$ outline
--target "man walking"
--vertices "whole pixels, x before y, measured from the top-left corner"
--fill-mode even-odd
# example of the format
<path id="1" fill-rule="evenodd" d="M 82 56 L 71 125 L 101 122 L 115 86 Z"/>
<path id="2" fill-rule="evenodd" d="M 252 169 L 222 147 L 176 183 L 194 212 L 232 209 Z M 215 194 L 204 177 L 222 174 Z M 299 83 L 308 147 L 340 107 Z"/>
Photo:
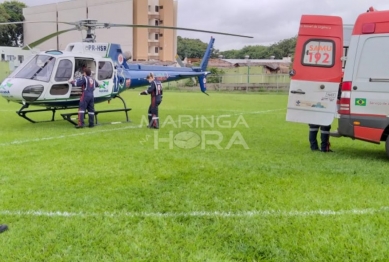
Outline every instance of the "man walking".
<path id="1" fill-rule="evenodd" d="M 148 112 L 148 117 L 149 123 L 148 128 L 160 129 L 159 128 L 159 105 L 161 104 L 163 95 L 163 91 L 161 82 L 156 80 L 153 73 L 150 73 L 146 78 L 149 82 L 150 83 L 150 87 L 146 90 L 140 93 L 140 95 L 146 95 L 150 94 L 151 96 L 151 101 Z"/>

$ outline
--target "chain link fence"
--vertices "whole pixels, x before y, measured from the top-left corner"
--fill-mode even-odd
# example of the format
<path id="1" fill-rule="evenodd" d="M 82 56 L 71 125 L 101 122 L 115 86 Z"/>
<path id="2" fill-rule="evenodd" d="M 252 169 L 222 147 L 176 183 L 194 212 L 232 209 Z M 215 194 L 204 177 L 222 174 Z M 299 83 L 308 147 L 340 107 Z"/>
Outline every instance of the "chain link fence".
<path id="1" fill-rule="evenodd" d="M 235 91 L 258 92 L 287 92 L 289 88 L 290 78 L 288 74 L 254 74 L 250 75 L 238 74 L 226 74 L 218 76 L 207 76 L 207 89 L 214 91 Z M 197 82 L 197 78 L 192 78 L 174 82 L 166 83 L 164 84 L 164 88 L 170 90 L 199 90 L 199 85 Z M 195 79 L 196 83 L 193 83 Z"/>

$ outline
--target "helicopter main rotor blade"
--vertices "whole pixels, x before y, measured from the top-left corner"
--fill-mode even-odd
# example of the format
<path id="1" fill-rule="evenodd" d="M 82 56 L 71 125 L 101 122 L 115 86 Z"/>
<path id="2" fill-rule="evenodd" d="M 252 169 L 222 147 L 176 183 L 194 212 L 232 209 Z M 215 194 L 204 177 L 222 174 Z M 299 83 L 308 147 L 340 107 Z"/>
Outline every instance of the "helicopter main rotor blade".
<path id="1" fill-rule="evenodd" d="M 0 23 L 0 27 L 2 25 L 14 25 L 21 24 L 38 23 L 54 23 L 58 24 L 59 23 L 71 25 L 78 25 L 75 23 L 69 22 L 53 21 L 20 21 L 16 22 L 4 22 Z"/>
<path id="2" fill-rule="evenodd" d="M 74 28 L 64 30 L 53 33 L 42 38 L 37 40 L 36 41 L 29 44 L 22 48 L 22 50 L 27 50 L 30 48 L 28 47 L 33 48 L 42 43 L 54 37 L 67 32 L 71 31 L 78 30 L 78 27 L 74 27 Z"/>
<path id="3" fill-rule="evenodd" d="M 114 24 L 106 23 L 108 24 L 104 24 L 105 29 L 106 28 L 115 27 L 129 27 L 146 28 L 165 29 L 179 30 L 190 31 L 199 32 L 215 34 L 232 36 L 239 37 L 250 38 L 254 38 L 251 36 L 239 35 L 235 34 L 220 32 L 203 30 L 188 28 L 177 27 L 165 26 L 142 25 L 126 24 Z"/>

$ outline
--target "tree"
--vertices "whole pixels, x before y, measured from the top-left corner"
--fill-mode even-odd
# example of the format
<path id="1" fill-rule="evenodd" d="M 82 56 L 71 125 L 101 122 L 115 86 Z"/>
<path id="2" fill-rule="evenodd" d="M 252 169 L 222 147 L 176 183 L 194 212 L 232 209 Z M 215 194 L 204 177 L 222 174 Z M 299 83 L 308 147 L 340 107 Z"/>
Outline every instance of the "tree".
<path id="1" fill-rule="evenodd" d="M 27 7 L 25 4 L 16 0 L 6 1 L 0 5 L 0 22 L 13 22 L 24 21 L 23 8 Z M 19 25 L 12 25 L 0 26 L 0 45 L 5 46 L 23 46 L 23 25 L 21 24 Z"/>
<path id="2" fill-rule="evenodd" d="M 202 58 L 207 48 L 208 44 L 203 42 L 199 39 L 181 38 L 183 37 L 178 36 L 177 41 L 177 54 L 181 57 L 179 58 L 184 59 L 185 57 L 192 58 Z M 214 58 L 218 56 L 219 51 L 213 48 L 211 52 L 211 58 Z"/>
<path id="3" fill-rule="evenodd" d="M 282 40 L 269 46 L 258 45 L 250 46 L 246 46 L 239 50 L 234 50 L 220 51 L 216 49 L 212 49 L 211 58 L 217 58 L 220 54 L 226 59 L 244 59 L 246 55 L 249 55 L 250 59 L 269 59 L 272 55 L 277 59 L 281 59 L 284 57 L 293 56 L 295 51 L 297 36 L 291 38 Z M 191 58 L 202 58 L 203 55 L 207 47 L 207 44 L 202 42 L 198 39 L 193 39 L 178 37 L 178 45 L 177 52 L 179 56 L 183 59 L 186 57 Z"/>
<path id="4" fill-rule="evenodd" d="M 6 9 L 4 8 L 3 4 L 0 4 L 0 21 L 1 23 L 8 22 L 8 20 L 10 17 L 7 13 Z M 0 32 L 4 32 L 6 29 L 6 27 L 2 26 L 0 26 Z"/>
<path id="5" fill-rule="evenodd" d="M 295 50 L 297 37 L 293 37 L 291 38 L 282 40 L 270 46 L 255 45 L 253 46 L 246 46 L 239 50 L 229 50 L 220 52 L 223 57 L 227 59 L 244 59 L 245 55 L 249 55 L 250 59 L 268 59 L 273 56 L 278 59 L 289 56 L 293 56 Z"/>
<path id="6" fill-rule="evenodd" d="M 294 54 L 296 45 L 297 37 L 297 36 L 291 38 L 282 40 L 274 44 L 269 47 L 269 52 L 277 58 L 279 58 L 291 56 Z"/>
<path id="7" fill-rule="evenodd" d="M 269 52 L 269 48 L 265 46 L 259 45 L 255 45 L 257 46 L 246 46 L 240 50 L 239 54 L 238 52 L 239 57 L 237 57 L 241 59 L 245 58 L 246 55 L 249 55 L 249 58 L 252 59 L 267 59 L 270 57 Z"/>
<path id="8" fill-rule="evenodd" d="M 223 56 L 224 59 L 233 59 L 239 57 L 239 54 L 240 50 L 226 50 L 228 51 L 223 51 L 219 53 Z"/>

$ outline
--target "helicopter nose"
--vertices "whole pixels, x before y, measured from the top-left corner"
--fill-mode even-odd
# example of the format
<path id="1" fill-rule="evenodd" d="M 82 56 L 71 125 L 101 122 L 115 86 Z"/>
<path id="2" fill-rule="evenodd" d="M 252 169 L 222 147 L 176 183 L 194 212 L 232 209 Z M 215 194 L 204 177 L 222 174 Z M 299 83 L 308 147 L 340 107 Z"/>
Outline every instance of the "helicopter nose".
<path id="1" fill-rule="evenodd" d="M 43 92 L 44 88 L 44 86 L 40 85 L 32 85 L 25 87 L 22 92 L 22 96 L 25 101 L 28 102 L 32 102 L 38 99 Z"/>

